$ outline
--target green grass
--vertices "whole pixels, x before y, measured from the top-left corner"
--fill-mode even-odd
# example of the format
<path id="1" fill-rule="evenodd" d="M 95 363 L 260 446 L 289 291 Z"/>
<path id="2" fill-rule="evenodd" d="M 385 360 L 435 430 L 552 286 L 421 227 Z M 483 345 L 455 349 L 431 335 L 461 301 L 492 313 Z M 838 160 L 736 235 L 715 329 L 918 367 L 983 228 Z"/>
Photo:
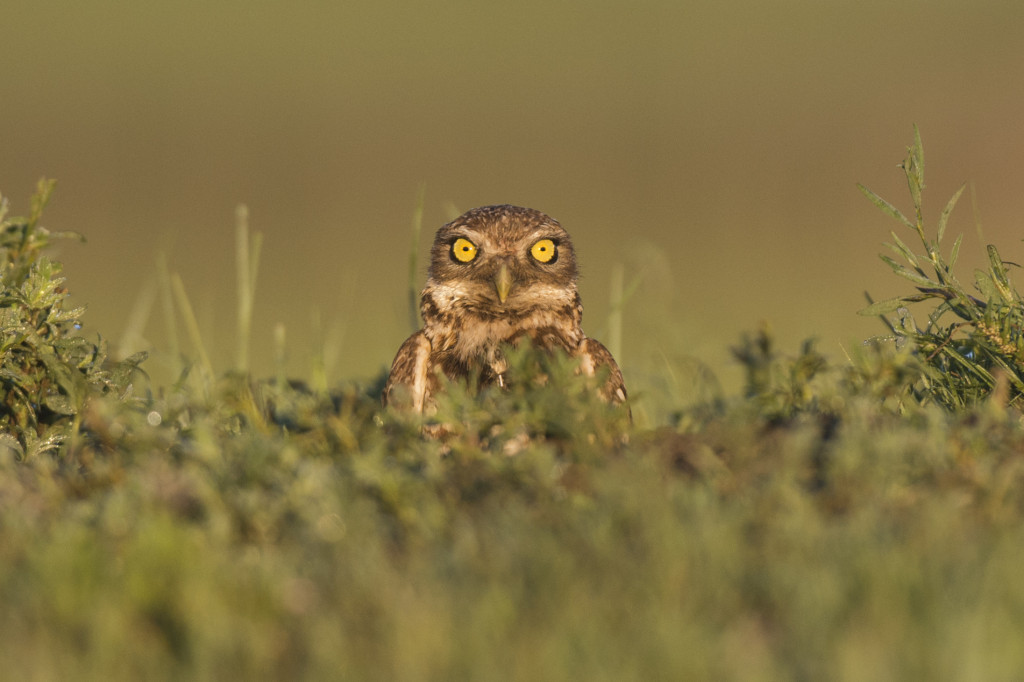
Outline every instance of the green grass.
<path id="1" fill-rule="evenodd" d="M 873 342 L 836 364 L 809 343 L 787 355 L 764 328 L 742 339 L 733 352 L 748 374 L 743 395 L 663 407 L 673 418 L 651 430 L 631 427 L 622 412 L 602 404 L 564 358 L 513 353 L 510 371 L 527 375 L 540 362 L 551 379 L 543 386 L 520 380 L 504 393 L 453 385 L 436 418 L 450 427 L 443 439 L 424 438 L 418 420 L 379 409 L 379 384 L 347 383 L 327 391 L 281 380 L 257 381 L 238 370 L 217 375 L 198 365 L 170 386 L 149 386 L 136 358 L 118 365 L 106 361 L 99 345 L 78 338 L 52 265 L 40 255 L 39 199 L 28 218 L 5 221 L 4 339 L 2 363 L 4 444 L 0 458 L 0 664 L 9 679 L 61 679 L 740 680 L 1017 679 L 1024 670 L 1024 428 L 1011 379 L 997 379 L 985 393 L 971 375 L 942 374 L 931 336 L 946 330 L 892 325 L 902 343 Z M 960 358 L 997 378 L 996 360 L 972 345 Z M 978 323 L 953 330 L 987 338 Z M 240 272 L 255 273 L 255 262 L 239 256 Z"/>

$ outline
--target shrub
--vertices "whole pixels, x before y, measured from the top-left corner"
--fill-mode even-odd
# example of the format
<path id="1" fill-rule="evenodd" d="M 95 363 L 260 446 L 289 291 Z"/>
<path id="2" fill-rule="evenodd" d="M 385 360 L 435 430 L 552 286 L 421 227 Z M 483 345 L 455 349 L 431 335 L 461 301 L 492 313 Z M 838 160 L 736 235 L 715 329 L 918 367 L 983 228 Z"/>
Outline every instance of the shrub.
<path id="1" fill-rule="evenodd" d="M 1024 396 L 1024 303 L 1010 276 L 1009 263 L 1003 261 L 994 245 L 987 245 L 988 269 L 974 271 L 974 291 L 969 291 L 954 272 L 962 240 L 962 234 L 955 239 L 948 256 L 943 256 L 942 245 L 948 221 L 964 188 L 960 188 L 945 205 L 938 219 L 934 239 L 927 237 L 923 214 L 924 158 L 920 134 L 915 126 L 915 137 L 901 166 L 906 176 L 914 210 L 913 218 L 909 218 L 890 203 L 862 185 L 860 189 L 876 206 L 916 234 L 924 253 L 915 252 L 894 231 L 888 247 L 900 260 L 882 254 L 882 258 L 897 274 L 915 285 L 916 292 L 874 302 L 859 312 L 864 315 L 880 315 L 891 333 L 883 339 L 895 340 L 898 346 L 908 345 L 922 363 L 923 370 L 914 389 L 921 401 L 934 401 L 949 408 L 961 408 L 976 404 L 997 390 L 1001 400 L 1018 406 Z M 924 326 L 916 322 L 908 306 L 922 302 L 933 303 Z M 893 321 L 884 316 L 897 313 Z"/>
<path id="2" fill-rule="evenodd" d="M 72 432 L 90 395 L 123 392 L 142 355 L 115 366 L 108 366 L 104 342 L 92 343 L 78 335 L 84 308 L 69 308 L 59 264 L 42 254 L 53 238 L 78 237 L 71 233 L 51 233 L 39 224 L 42 212 L 52 193 L 54 182 L 42 180 L 31 202 L 29 217 L 8 217 L 8 200 L 0 196 L 0 381 L 3 387 L 3 397 L 0 406 L 0 441 L 20 459 L 58 448 Z"/>

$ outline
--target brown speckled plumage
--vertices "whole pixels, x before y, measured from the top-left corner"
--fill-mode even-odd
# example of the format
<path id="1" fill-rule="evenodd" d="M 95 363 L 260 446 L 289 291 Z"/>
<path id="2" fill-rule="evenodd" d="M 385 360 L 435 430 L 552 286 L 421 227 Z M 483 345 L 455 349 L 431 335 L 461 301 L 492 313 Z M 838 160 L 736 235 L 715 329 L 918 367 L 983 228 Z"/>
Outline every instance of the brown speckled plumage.
<path id="1" fill-rule="evenodd" d="M 398 350 L 382 397 L 384 403 L 419 411 L 430 410 L 433 395 L 441 388 L 439 372 L 452 379 L 479 376 L 480 383 L 502 383 L 506 365 L 500 346 L 528 336 L 536 347 L 548 349 L 560 348 L 580 360 L 580 371 L 592 376 L 605 365 L 612 371 L 599 393 L 614 404 L 624 402 L 627 395 L 620 370 L 609 351 L 597 341 L 586 337 L 581 328 L 582 305 L 576 284 L 578 274 L 572 242 L 558 222 L 536 210 L 506 205 L 476 208 L 438 229 L 432 248 L 428 280 L 420 298 L 424 328 L 412 335 Z M 462 249 L 468 239 L 473 255 L 467 263 L 455 256 L 457 242 Z M 544 239 L 552 244 L 541 252 L 544 263 L 530 253 Z"/>

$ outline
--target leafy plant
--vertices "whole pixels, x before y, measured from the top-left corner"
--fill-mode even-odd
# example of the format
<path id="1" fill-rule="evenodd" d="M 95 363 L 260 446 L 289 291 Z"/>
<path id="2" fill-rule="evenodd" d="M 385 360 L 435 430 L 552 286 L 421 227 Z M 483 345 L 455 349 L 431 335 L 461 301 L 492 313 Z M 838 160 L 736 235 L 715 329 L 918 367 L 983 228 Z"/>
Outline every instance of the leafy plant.
<path id="1" fill-rule="evenodd" d="M 880 257 L 900 276 L 914 284 L 917 292 L 870 303 L 860 314 L 881 316 L 891 333 L 881 339 L 895 340 L 898 346 L 908 345 L 923 362 L 923 370 L 914 391 L 921 400 L 937 402 L 949 408 L 961 408 L 977 403 L 998 389 L 1008 403 L 1020 405 L 1024 396 L 1024 303 L 1010 276 L 1008 265 L 992 244 L 987 247 L 988 269 L 974 271 L 973 293 L 964 286 L 954 272 L 962 241 L 962 234 L 955 239 L 948 256 L 944 256 L 941 248 L 949 218 L 964 188 L 960 188 L 946 204 L 939 216 L 934 239 L 927 237 L 923 214 L 924 156 L 919 130 L 915 127 L 914 140 L 901 167 L 906 176 L 914 208 L 913 218 L 909 218 L 890 203 L 862 185 L 858 186 L 876 206 L 916 234 L 924 251 L 918 254 L 892 231 L 893 242 L 885 245 L 903 262 L 884 254 Z M 916 322 L 908 305 L 927 301 L 935 304 L 923 326 Z M 884 316 L 896 313 L 894 321 Z"/>
<path id="2" fill-rule="evenodd" d="M 95 393 L 124 392 L 134 369 L 145 356 L 140 354 L 117 366 L 107 367 L 105 343 L 92 343 L 78 335 L 84 308 L 68 308 L 60 264 L 49 260 L 43 253 L 53 238 L 75 237 L 74 233 L 51 233 L 38 222 L 54 188 L 54 181 L 41 180 L 32 201 L 29 217 L 7 217 L 8 201 L 0 196 L 0 385 L 2 389 L 0 400 L 0 442 L 20 458 L 55 449 L 68 437 L 89 396 Z"/>
<path id="3" fill-rule="evenodd" d="M 743 334 L 740 344 L 732 349 L 733 356 L 742 365 L 745 375 L 744 397 L 754 404 L 760 414 L 770 420 L 786 419 L 816 406 L 819 392 L 814 382 L 828 369 L 827 360 L 815 349 L 814 339 L 804 340 L 797 358 L 781 357 L 777 351 L 774 339 L 767 326 L 763 326 L 754 334 Z"/>

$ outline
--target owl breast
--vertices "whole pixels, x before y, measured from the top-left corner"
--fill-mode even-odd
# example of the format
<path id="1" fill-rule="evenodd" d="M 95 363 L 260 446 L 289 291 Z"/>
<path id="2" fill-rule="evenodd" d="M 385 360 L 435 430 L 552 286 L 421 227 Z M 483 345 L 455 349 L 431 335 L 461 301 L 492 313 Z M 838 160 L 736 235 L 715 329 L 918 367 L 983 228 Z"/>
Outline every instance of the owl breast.
<path id="1" fill-rule="evenodd" d="M 500 347 L 528 336 L 535 346 L 546 349 L 561 348 L 571 355 L 584 339 L 580 324 L 582 306 L 576 290 L 544 285 L 534 285 L 516 294 L 500 305 L 487 294 L 469 290 L 461 284 L 438 284 L 426 287 L 421 300 L 425 334 L 430 341 L 434 358 L 450 378 L 463 376 L 475 370 L 482 372 L 484 380 L 502 375 L 507 368 Z"/>

